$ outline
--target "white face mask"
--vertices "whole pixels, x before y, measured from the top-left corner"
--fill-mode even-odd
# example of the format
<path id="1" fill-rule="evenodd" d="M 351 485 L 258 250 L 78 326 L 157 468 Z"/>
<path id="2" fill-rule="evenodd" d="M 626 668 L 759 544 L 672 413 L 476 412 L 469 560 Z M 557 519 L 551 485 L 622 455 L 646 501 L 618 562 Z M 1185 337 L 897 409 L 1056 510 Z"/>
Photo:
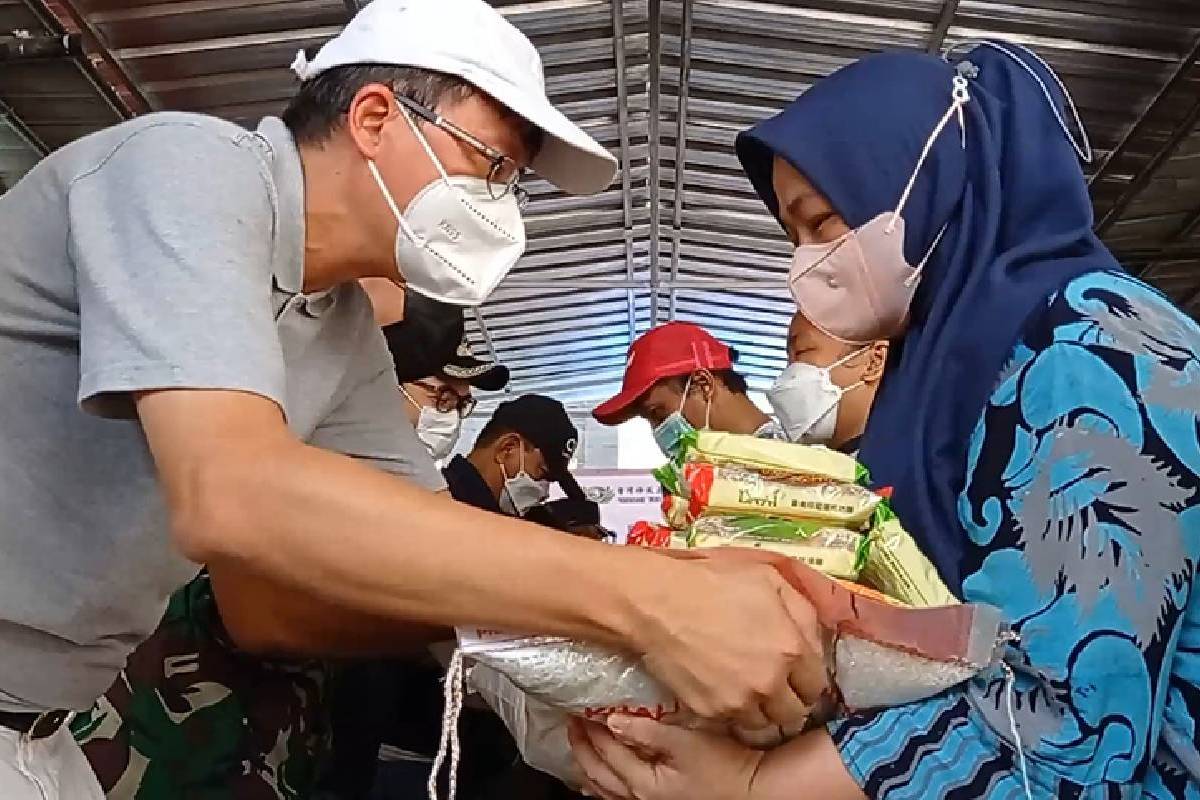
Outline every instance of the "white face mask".
<path id="1" fill-rule="evenodd" d="M 478 306 L 487 298 L 524 252 L 526 246 L 525 231 L 518 200 L 512 191 L 497 200 L 492 197 L 485 179 L 465 176 L 449 176 L 407 110 L 400 111 L 440 174 L 417 194 L 402 214 L 372 161 L 367 162 L 368 168 L 398 222 L 394 254 L 397 266 L 408 287 L 429 298 L 454 305 Z"/>
<path id="2" fill-rule="evenodd" d="M 520 451 L 520 465 L 517 474 L 509 478 L 502 462 L 500 466 L 505 479 L 505 483 L 499 502 L 501 508 L 504 513 L 513 516 L 522 516 L 531 508 L 545 501 L 550 492 L 550 485 L 548 480 L 535 480 L 524 469 L 524 447 Z"/>
<path id="3" fill-rule="evenodd" d="M 831 371 L 866 352 L 868 348 L 861 348 L 825 367 L 821 367 L 799 362 L 790 364 L 780 375 L 766 394 L 775 414 L 791 441 L 806 444 L 830 444 L 835 434 L 839 406 L 842 395 L 865 384 L 862 380 L 848 387 L 838 387 L 831 378 Z"/>
<path id="4" fill-rule="evenodd" d="M 422 406 L 401 386 L 401 391 L 407 400 L 419 409 L 418 421 L 415 428 L 417 436 L 426 447 L 434 460 L 442 460 L 453 450 L 460 433 L 462 420 L 457 411 L 443 412 L 434 407 Z"/>

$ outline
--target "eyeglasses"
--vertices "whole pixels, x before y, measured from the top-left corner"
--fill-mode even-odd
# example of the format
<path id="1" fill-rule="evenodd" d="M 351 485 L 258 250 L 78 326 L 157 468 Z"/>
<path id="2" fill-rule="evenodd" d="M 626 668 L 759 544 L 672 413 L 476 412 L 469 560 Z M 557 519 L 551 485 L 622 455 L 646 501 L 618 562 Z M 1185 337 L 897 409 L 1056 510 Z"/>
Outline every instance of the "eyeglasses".
<path id="1" fill-rule="evenodd" d="M 453 411 L 457 411 L 460 417 L 464 418 L 470 415 L 478 404 L 474 397 L 461 395 L 449 386 L 432 384 L 427 382 L 417 381 L 412 384 L 434 398 L 435 407 L 439 412 L 446 413 Z"/>
<path id="2" fill-rule="evenodd" d="M 529 194 L 519 185 L 530 171 L 518 165 L 515 160 L 496 149 L 484 143 L 472 134 L 441 116 L 434 111 L 406 97 L 393 93 L 398 103 L 427 122 L 445 131 L 474 149 L 491 162 L 486 178 L 489 195 L 495 200 L 499 200 L 511 193 L 515 198 L 519 208 L 523 208 L 528 204 Z"/>

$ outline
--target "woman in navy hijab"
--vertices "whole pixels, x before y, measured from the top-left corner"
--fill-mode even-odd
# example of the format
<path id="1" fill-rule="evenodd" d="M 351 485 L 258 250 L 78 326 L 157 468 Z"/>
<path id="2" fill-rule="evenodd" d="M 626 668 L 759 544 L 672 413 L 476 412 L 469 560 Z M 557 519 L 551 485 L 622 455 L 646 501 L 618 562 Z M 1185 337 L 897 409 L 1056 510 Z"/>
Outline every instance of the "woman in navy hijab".
<path id="1" fill-rule="evenodd" d="M 1200 328 L 1155 291 L 1124 273 L 1092 231 L 1092 209 L 1076 155 L 1086 155 L 1066 121 L 1073 108 L 1053 73 L 1028 50 L 990 42 L 950 61 L 912 54 L 877 55 L 844 68 L 738 139 L 738 153 L 754 187 L 798 247 L 790 282 L 800 311 L 813 325 L 850 347 L 883 335 L 893 343 L 859 453 L 879 484 L 892 486 L 899 517 L 960 599 L 997 606 L 1017 635 L 1000 667 L 938 697 L 903 707 L 851 714 L 764 755 L 721 739 L 640 720 L 618 720 L 618 739 L 598 726 L 576 727 L 576 752 L 596 794 L 610 800 L 793 800 L 797 798 L 1200 798 L 1200 601 L 1192 596 L 1200 544 Z"/>

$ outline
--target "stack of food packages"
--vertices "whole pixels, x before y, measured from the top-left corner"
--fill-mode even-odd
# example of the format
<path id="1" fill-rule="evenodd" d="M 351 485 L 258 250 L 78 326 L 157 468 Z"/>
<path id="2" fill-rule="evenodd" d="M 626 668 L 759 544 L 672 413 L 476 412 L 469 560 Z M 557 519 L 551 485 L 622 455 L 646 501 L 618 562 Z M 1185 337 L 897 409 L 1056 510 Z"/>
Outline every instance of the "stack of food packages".
<path id="1" fill-rule="evenodd" d="M 944 606 L 958 603 L 892 512 L 885 492 L 869 491 L 867 471 L 851 457 L 823 447 L 709 431 L 690 433 L 681 461 L 669 463 L 654 473 L 664 488 L 663 508 L 666 526 L 640 522 L 629 535 L 631 543 L 655 547 L 695 548 L 736 547 L 767 550 L 795 559 L 835 579 L 876 590 L 891 601 L 914 607 Z"/>
<path id="2" fill-rule="evenodd" d="M 780 573 L 812 602 L 818 621 L 829 636 L 826 657 L 836 684 L 828 711 L 900 705 L 937 694 L 994 665 L 1006 640 L 998 612 L 989 606 L 962 604 L 953 596 L 892 513 L 884 494 L 869 491 L 867 473 L 854 459 L 828 449 L 707 431 L 692 434 L 681 460 L 655 472 L 665 489 L 664 508 L 668 524 L 638 523 L 630 533 L 629 544 L 657 548 L 755 548 L 789 556 Z M 564 728 L 569 715 L 601 720 L 611 713 L 639 714 L 687 726 L 702 724 L 650 675 L 635 656 L 561 638 L 475 628 L 458 629 L 459 652 L 474 668 L 470 683 L 507 722 L 527 762 L 572 784 L 578 781 Z M 794 732 L 773 728 L 759 731 L 729 731 L 746 744 L 767 748 Z"/>

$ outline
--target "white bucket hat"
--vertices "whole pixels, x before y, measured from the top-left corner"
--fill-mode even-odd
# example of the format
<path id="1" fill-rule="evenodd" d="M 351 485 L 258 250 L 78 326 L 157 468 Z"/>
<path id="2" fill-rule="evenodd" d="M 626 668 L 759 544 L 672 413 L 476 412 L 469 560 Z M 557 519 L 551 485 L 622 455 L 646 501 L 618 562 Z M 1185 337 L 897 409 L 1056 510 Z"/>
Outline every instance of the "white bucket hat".
<path id="1" fill-rule="evenodd" d="M 534 171 L 569 194 L 596 193 L 610 186 L 618 163 L 608 151 L 553 106 L 546 95 L 543 68 L 539 54 L 529 39 L 484 0 L 374 0 L 356 15 L 338 36 L 323 46 L 311 62 L 301 52 L 291 67 L 302 81 L 310 79 L 333 67 L 361 64 L 387 64 L 428 69 L 460 77 L 487 94 L 544 132 L 546 141 L 531 165 Z"/>

